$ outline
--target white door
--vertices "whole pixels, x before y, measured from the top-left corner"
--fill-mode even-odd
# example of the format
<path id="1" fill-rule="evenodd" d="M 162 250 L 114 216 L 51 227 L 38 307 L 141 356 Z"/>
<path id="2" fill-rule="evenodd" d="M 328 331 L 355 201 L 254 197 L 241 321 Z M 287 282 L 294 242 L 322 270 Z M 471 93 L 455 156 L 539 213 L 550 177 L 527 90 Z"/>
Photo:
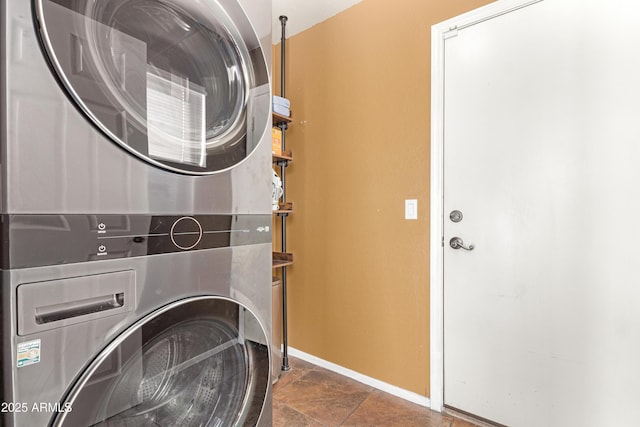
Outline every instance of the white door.
<path id="1" fill-rule="evenodd" d="M 444 43 L 444 405 L 508 426 L 640 426 L 640 25 L 640 8 L 634 0 L 546 0 L 451 32 Z M 453 249 L 448 242 L 458 236 L 473 250 Z M 452 221 L 448 215 L 456 209 L 463 215 L 459 222 Z"/>

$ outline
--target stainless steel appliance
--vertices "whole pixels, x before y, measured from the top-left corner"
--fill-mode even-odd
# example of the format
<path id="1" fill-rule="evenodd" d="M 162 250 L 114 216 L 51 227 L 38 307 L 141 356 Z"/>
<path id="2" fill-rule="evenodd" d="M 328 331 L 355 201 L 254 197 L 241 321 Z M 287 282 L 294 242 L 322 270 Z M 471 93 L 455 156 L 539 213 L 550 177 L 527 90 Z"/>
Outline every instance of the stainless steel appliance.
<path id="1" fill-rule="evenodd" d="M 265 230 L 272 217 L 268 215 L 197 215 L 192 217 L 156 215 L 31 215 L 6 215 L 4 261 L 10 264 L 2 273 L 3 369 L 3 401 L 14 404 L 3 412 L 5 426 L 184 426 L 271 425 L 269 333 L 270 295 L 261 288 L 264 270 L 270 268 L 270 234 Z M 182 248 L 197 244 L 190 252 Z"/>
<path id="2" fill-rule="evenodd" d="M 0 3 L 2 108 L 0 135 L 2 146 L 2 211 L 9 213 L 151 213 L 155 214 L 242 213 L 270 213 L 270 95 L 270 34 L 258 36 L 253 28 L 270 28 L 268 2 L 246 2 L 245 10 L 237 0 L 33 0 L 5 0 Z"/>
<path id="3" fill-rule="evenodd" d="M 0 426 L 147 425 L 184 425 L 271 424 L 269 344 L 271 330 L 270 157 L 270 3 L 232 0 L 4 0 L 0 2 L 0 109 L 2 246 L 0 255 L 2 324 L 2 400 L 5 404 Z"/>

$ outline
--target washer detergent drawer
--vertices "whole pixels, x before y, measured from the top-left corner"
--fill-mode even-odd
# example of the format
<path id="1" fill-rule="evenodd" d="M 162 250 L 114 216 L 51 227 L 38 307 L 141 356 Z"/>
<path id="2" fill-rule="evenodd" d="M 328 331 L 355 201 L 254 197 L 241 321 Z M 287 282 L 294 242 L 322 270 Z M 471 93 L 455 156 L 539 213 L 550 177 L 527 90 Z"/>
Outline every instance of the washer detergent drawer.
<path id="1" fill-rule="evenodd" d="M 135 308 L 135 271 L 131 270 L 117 272 L 22 284 L 17 287 L 18 335 L 22 336 L 131 311 Z"/>

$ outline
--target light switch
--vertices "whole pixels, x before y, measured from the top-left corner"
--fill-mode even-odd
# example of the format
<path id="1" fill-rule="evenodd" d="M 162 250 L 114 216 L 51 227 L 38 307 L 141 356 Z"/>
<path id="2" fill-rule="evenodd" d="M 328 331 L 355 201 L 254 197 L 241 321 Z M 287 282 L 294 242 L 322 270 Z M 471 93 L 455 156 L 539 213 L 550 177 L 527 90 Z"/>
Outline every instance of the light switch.
<path id="1" fill-rule="evenodd" d="M 417 220 L 418 218 L 418 203 L 417 199 L 406 199 L 405 202 L 405 219 L 410 220 Z"/>

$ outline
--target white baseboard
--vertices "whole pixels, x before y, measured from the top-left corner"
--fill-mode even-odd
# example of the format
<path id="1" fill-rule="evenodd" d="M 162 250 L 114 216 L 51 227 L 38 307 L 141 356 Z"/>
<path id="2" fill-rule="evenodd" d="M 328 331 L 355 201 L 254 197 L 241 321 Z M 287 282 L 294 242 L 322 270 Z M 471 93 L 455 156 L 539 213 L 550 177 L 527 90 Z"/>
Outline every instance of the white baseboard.
<path id="1" fill-rule="evenodd" d="M 418 394 L 387 383 L 365 375 L 309 354 L 291 347 L 288 347 L 288 355 L 295 357 L 352 379 L 364 384 L 419 405 L 425 407 L 430 408 L 430 399 L 424 396 Z"/>

